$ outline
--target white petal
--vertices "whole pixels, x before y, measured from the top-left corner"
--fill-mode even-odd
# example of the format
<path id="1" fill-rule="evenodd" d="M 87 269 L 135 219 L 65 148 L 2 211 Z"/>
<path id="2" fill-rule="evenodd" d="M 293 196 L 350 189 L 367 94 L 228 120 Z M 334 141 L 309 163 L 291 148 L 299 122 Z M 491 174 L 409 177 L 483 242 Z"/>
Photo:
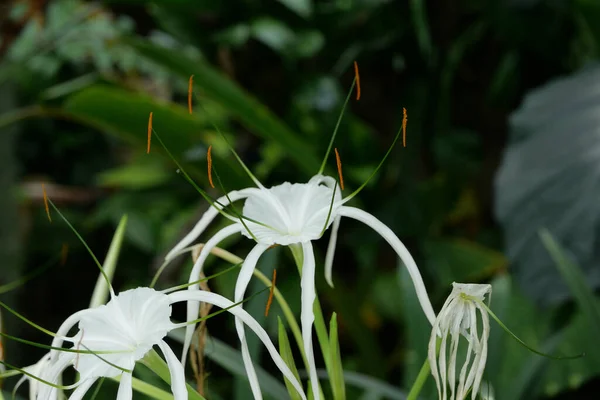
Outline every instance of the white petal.
<path id="1" fill-rule="evenodd" d="M 316 298 L 315 281 L 315 261 L 314 254 L 311 242 L 302 243 L 303 253 L 303 262 L 301 278 L 301 327 L 307 361 L 309 370 L 309 374 L 314 398 L 316 400 L 320 400 L 319 383 L 316 370 L 312 340 L 312 328 L 314 320 L 314 303 Z"/>
<path id="2" fill-rule="evenodd" d="M 67 318 L 61 325 L 56 333 L 56 335 L 53 339 L 51 345 L 53 347 L 62 347 L 65 337 L 72 328 L 80 321 L 81 317 L 88 313 L 90 309 L 86 309 L 77 312 Z M 57 350 L 51 350 L 50 352 L 52 361 L 55 361 L 58 355 L 59 351 Z"/>
<path id="3" fill-rule="evenodd" d="M 257 264 L 259 257 L 268 249 L 268 245 L 257 244 L 250 252 L 243 263 L 236 282 L 234 297 L 236 303 L 243 300 L 246 290 Z M 245 336 L 243 321 L 236 317 L 235 322 L 236 329 L 241 345 L 241 349 L 243 360 L 247 373 L 252 391 L 255 399 L 262 399 L 262 395 L 258 383 L 258 379 L 253 365 Z M 243 304 L 237 307 L 243 308 Z"/>
<path id="4" fill-rule="evenodd" d="M 96 378 L 90 378 L 92 379 L 87 379 L 83 381 L 77 382 L 80 384 L 79 385 L 73 392 L 69 397 L 69 400 L 81 400 L 83 397 L 94 383 L 96 382 Z"/>
<path id="5" fill-rule="evenodd" d="M 189 279 L 189 283 L 199 280 L 204 263 L 210 252 L 214 248 L 224 239 L 236 233 L 240 232 L 240 226 L 236 224 L 232 224 L 222 229 L 213 236 L 205 245 L 202 249 L 194 265 Z M 182 365 L 185 365 L 187 356 L 195 328 L 195 324 L 189 324 L 186 328 L 181 361 Z M 186 321 L 189 322 L 198 319 L 198 311 L 200 304 L 197 302 L 188 302 L 187 307 L 187 317 Z M 195 284 L 188 287 L 188 290 L 199 290 L 199 284 Z"/>
<path id="6" fill-rule="evenodd" d="M 55 360 L 42 370 L 39 378 L 53 384 L 58 384 L 59 378 L 63 371 L 72 363 L 76 356 L 76 353 L 59 352 L 59 353 Z M 38 382 L 38 399 L 49 400 L 53 400 L 57 398 L 57 389 L 41 382 Z"/>
<path id="7" fill-rule="evenodd" d="M 132 388 L 132 373 L 123 373 L 120 382 L 117 395 L 117 400 L 132 400 L 133 389 Z"/>
<path id="8" fill-rule="evenodd" d="M 334 220 L 325 259 L 325 278 L 330 287 L 334 287 L 332 279 L 332 270 L 334 257 L 336 246 L 337 238 L 341 217 L 337 216 Z"/>
<path id="9" fill-rule="evenodd" d="M 253 317 L 240 307 L 228 308 L 228 312 L 241 319 L 249 328 L 253 330 L 258 337 L 263 343 L 267 349 L 273 360 L 282 373 L 292 384 L 296 389 L 303 400 L 307 399 L 301 385 L 291 371 L 279 354 L 265 330 Z M 222 308 L 231 307 L 234 303 L 222 296 L 215 293 L 204 291 L 179 291 L 168 295 L 172 303 L 183 301 L 193 301 L 209 303 Z"/>
<path id="10" fill-rule="evenodd" d="M 184 369 L 183 367 L 172 350 L 164 341 L 160 341 L 158 344 L 166 360 L 170 372 L 171 380 L 171 390 L 175 400 L 186 400 L 188 397 Z"/>
<path id="11" fill-rule="evenodd" d="M 217 200 L 214 205 L 211 205 L 207 211 L 202 216 L 191 231 L 166 255 L 165 260 L 168 261 L 176 257 L 181 250 L 188 246 L 202 234 L 206 228 L 214 219 L 222 208 L 222 206 L 226 206 L 235 201 L 245 198 L 258 189 L 252 188 L 248 188 L 237 191 L 233 191 L 222 197 Z M 222 205 L 218 205 L 219 202 Z"/>
<path id="12" fill-rule="evenodd" d="M 424 312 L 430 323 L 433 325 L 435 320 L 435 315 L 419 270 L 415 262 L 410 253 L 392 230 L 372 215 L 362 210 L 352 207 L 342 206 L 338 211 L 339 215 L 346 216 L 360 221 L 369 226 L 382 236 L 392 247 L 401 259 L 408 270 L 416 290 L 417 297 Z"/>
<path id="13" fill-rule="evenodd" d="M 440 318 L 438 317 L 434 323 L 430 337 L 428 348 L 428 358 L 430 366 L 431 372 L 435 380 L 438 392 L 438 399 L 441 399 L 441 385 L 437 363 L 437 356 L 436 352 L 437 340 L 438 335 Z"/>

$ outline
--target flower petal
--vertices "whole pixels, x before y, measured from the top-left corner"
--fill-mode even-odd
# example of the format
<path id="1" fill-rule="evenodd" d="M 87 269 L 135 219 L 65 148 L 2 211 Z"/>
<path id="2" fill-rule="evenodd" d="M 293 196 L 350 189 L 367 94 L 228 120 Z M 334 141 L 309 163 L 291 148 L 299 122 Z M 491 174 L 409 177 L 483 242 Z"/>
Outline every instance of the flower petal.
<path id="1" fill-rule="evenodd" d="M 216 200 L 215 204 L 210 206 L 209 208 L 202 216 L 191 231 L 165 256 L 165 260 L 168 261 L 176 257 L 181 250 L 188 246 L 202 234 L 206 228 L 214 219 L 222 208 L 222 206 L 226 206 L 233 202 L 243 199 L 247 197 L 254 192 L 258 191 L 260 189 L 252 188 L 248 188 L 237 191 L 233 191 L 222 197 Z"/>
<path id="2" fill-rule="evenodd" d="M 282 373 L 292 384 L 296 389 L 303 400 L 307 399 L 301 385 L 282 358 L 273 344 L 268 334 L 256 320 L 241 307 L 228 308 L 228 312 L 241 319 L 249 328 L 253 330 L 258 337 L 263 343 L 267 349 L 273 360 Z M 209 303 L 222 308 L 226 308 L 231 307 L 234 303 L 222 296 L 212 292 L 202 291 L 179 291 L 168 295 L 172 303 L 183 301 L 192 301 Z"/>
<path id="3" fill-rule="evenodd" d="M 303 262 L 301 278 L 301 327 L 307 361 L 309 370 L 309 374 L 313 395 L 315 400 L 320 400 L 319 384 L 314 357 L 312 338 L 312 328 L 314 320 L 314 303 L 316 298 L 315 283 L 315 261 L 313 249 L 311 242 L 306 242 L 302 244 L 303 252 Z"/>
<path id="4" fill-rule="evenodd" d="M 75 313 L 66 319 L 61 325 L 56 333 L 56 335 L 53 339 L 51 345 L 53 347 L 62 347 L 63 342 L 68 338 L 65 337 L 72 328 L 79 322 L 82 317 L 89 312 L 89 308 L 85 310 L 82 310 Z M 50 353 L 52 362 L 56 361 L 59 351 L 57 350 L 51 350 Z"/>
<path id="5" fill-rule="evenodd" d="M 95 378 L 91 378 L 83 381 L 77 382 L 80 384 L 79 385 L 73 392 L 69 397 L 69 400 L 81 400 L 83 397 L 94 383 L 95 383 L 97 379 Z"/>
<path id="6" fill-rule="evenodd" d="M 265 252 L 269 246 L 262 244 L 257 244 L 250 252 L 243 263 L 236 282 L 234 297 L 236 303 L 243 300 L 247 287 L 250 281 L 259 258 Z M 252 391 L 255 399 L 262 399 L 262 395 L 258 383 L 258 379 L 253 365 L 245 336 L 243 321 L 236 316 L 235 325 L 241 345 L 242 356 Z M 242 308 L 244 306 L 240 305 L 238 307 Z"/>
<path id="7" fill-rule="evenodd" d="M 203 266 L 203 265 L 211 250 L 219 244 L 224 239 L 236 233 L 240 232 L 241 226 L 237 224 L 232 224 L 222 229 L 218 232 L 209 240 L 206 243 L 202 249 L 194 265 L 188 282 L 193 282 L 199 279 Z M 182 365 L 185 365 L 187 356 L 195 328 L 195 324 L 189 324 L 186 328 L 181 361 Z M 198 319 L 198 311 L 200 304 L 197 302 L 188 302 L 187 307 L 187 322 L 188 322 Z M 195 284 L 188 287 L 188 290 L 199 290 L 199 284 Z"/>
<path id="8" fill-rule="evenodd" d="M 341 217 L 337 216 L 334 220 L 325 259 L 325 268 L 324 266 L 325 274 L 325 278 L 330 287 L 334 287 L 332 279 L 332 270 L 335 251 L 336 248 L 337 238 Z"/>
<path id="9" fill-rule="evenodd" d="M 372 215 L 362 210 L 353 207 L 343 206 L 338 211 L 338 215 L 346 216 L 358 220 L 369 226 L 382 236 L 392 247 L 396 252 L 408 270 L 416 290 L 417 297 L 424 312 L 430 323 L 433 325 L 436 317 L 426 290 L 422 277 L 416 264 L 410 253 L 392 230 Z"/>
<path id="10" fill-rule="evenodd" d="M 158 344 L 166 360 L 170 372 L 171 380 L 171 390 L 175 400 L 186 400 L 188 397 L 186 385 L 184 368 L 183 367 L 170 347 L 164 341 L 160 341 Z"/>
<path id="11" fill-rule="evenodd" d="M 117 395 L 117 400 L 132 400 L 133 389 L 132 388 L 132 373 L 122 373 L 121 378 Z"/>

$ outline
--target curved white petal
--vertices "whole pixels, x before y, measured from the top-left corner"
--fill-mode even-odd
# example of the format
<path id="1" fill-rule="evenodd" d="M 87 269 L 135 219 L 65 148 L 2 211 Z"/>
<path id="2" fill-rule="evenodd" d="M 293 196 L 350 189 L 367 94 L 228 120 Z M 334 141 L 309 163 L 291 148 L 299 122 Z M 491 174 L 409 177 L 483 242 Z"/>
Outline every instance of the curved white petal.
<path id="1" fill-rule="evenodd" d="M 183 367 L 170 347 L 164 341 L 160 341 L 158 344 L 166 360 L 170 372 L 171 380 L 171 390 L 175 400 L 186 400 L 188 397 L 186 385 L 184 368 Z"/>
<path id="2" fill-rule="evenodd" d="M 222 197 L 217 200 L 214 205 L 211 205 L 207 211 L 202 216 L 191 231 L 171 250 L 167 254 L 164 259 L 168 261 L 176 257 L 181 250 L 188 246 L 202 234 L 207 227 L 214 219 L 222 208 L 222 206 L 226 206 L 233 202 L 246 198 L 250 194 L 259 190 L 255 188 L 247 188 L 237 191 L 233 191 Z M 218 205 L 219 202 L 222 205 Z"/>
<path id="3" fill-rule="evenodd" d="M 433 325 L 436 317 L 426 290 L 422 277 L 416 264 L 410 253 L 392 230 L 372 215 L 362 210 L 352 207 L 344 206 L 339 208 L 338 213 L 340 215 L 349 217 L 360 221 L 369 226 L 382 236 L 393 248 L 406 266 L 413 282 L 419 302 L 429 322 Z"/>
<path id="4" fill-rule="evenodd" d="M 331 233 L 326 254 L 325 263 L 325 278 L 330 287 L 334 287 L 332 279 L 332 270 L 335 251 L 336 250 L 337 238 L 339 227 L 341 221 L 341 217 L 337 216 L 334 220 L 332 227 Z"/>
<path id="5" fill-rule="evenodd" d="M 243 263 L 236 282 L 234 297 L 234 302 L 239 302 L 243 300 L 247 287 L 252 277 L 254 270 L 261 255 L 268 249 L 269 245 L 257 244 L 250 252 Z M 245 336 L 243 321 L 236 316 L 235 325 L 241 345 L 242 356 L 252 391 L 255 399 L 262 399 L 262 395 L 258 383 L 258 379 L 253 365 Z M 237 307 L 244 308 L 241 304 Z"/>
<path id="6" fill-rule="evenodd" d="M 81 400 L 83 397 L 94 383 L 95 383 L 97 379 L 95 378 L 91 378 L 83 381 L 77 382 L 80 384 L 79 385 L 73 392 L 69 397 L 69 400 Z"/>
<path id="7" fill-rule="evenodd" d="M 241 225 L 233 224 L 222 229 L 218 232 L 209 240 L 206 243 L 202 249 L 194 265 L 189 278 L 189 283 L 199 280 L 204 263 L 210 252 L 214 248 L 222 241 L 226 238 L 236 233 L 240 233 Z M 190 346 L 195 328 L 195 324 L 191 324 L 186 327 L 186 331 L 185 335 L 181 360 L 182 365 L 185 365 L 188 351 Z M 188 302 L 187 307 L 187 317 L 186 321 L 189 322 L 196 320 L 198 317 L 199 302 Z M 196 283 L 188 287 L 188 290 L 198 290 L 200 285 Z"/>
<path id="8" fill-rule="evenodd" d="M 309 374 L 313 395 L 315 400 L 320 400 L 319 384 L 314 357 L 312 338 L 312 328 L 314 320 L 314 303 L 316 298 L 315 281 L 315 261 L 314 254 L 311 242 L 306 242 L 302 244 L 303 252 L 303 262 L 301 278 L 301 327 L 307 361 L 309 370 Z"/>
<path id="9" fill-rule="evenodd" d="M 47 382 L 54 384 L 58 384 L 59 378 L 63 371 L 74 361 L 76 354 L 68 352 L 60 352 L 56 358 L 42 370 L 39 378 Z M 38 399 L 43 400 L 53 400 L 57 399 L 57 389 L 41 382 L 38 382 Z"/>
<path id="10" fill-rule="evenodd" d="M 303 400 L 307 399 L 301 385 L 279 354 L 265 330 L 253 317 L 240 307 L 228 308 L 228 312 L 241 319 L 258 337 L 266 347 L 274 362 L 285 377 L 289 380 L 300 395 Z M 204 291 L 179 291 L 168 295 L 172 303 L 186 301 L 206 302 L 222 308 L 231 307 L 234 303 L 222 296 L 215 293 Z"/>
<path id="11" fill-rule="evenodd" d="M 62 347 L 63 342 L 68 338 L 65 337 L 68 333 L 80 320 L 90 309 L 86 309 L 77 312 L 67 318 L 61 325 L 56 333 L 56 335 L 53 339 L 51 345 L 53 347 Z M 52 361 L 55 361 L 59 350 L 51 350 L 50 353 Z"/>
<path id="12" fill-rule="evenodd" d="M 132 400 L 133 391 L 132 386 L 132 373 L 122 373 L 117 395 L 117 400 Z"/>

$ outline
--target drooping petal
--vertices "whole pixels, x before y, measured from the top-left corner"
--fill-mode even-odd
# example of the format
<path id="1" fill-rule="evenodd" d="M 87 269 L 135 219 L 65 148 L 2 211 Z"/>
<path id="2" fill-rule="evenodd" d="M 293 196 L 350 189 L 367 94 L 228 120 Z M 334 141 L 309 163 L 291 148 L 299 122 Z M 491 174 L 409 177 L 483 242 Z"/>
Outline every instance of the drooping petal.
<path id="1" fill-rule="evenodd" d="M 202 216 L 191 231 L 165 256 L 165 260 L 169 261 L 175 257 L 183 249 L 188 246 L 200 236 L 217 215 L 224 205 L 226 206 L 233 202 L 246 198 L 251 194 L 260 190 L 255 188 L 248 188 L 237 191 L 233 191 L 220 198 L 212 205 L 209 208 Z"/>
<path id="2" fill-rule="evenodd" d="M 132 373 L 122 373 L 117 395 L 117 400 L 132 400 L 133 393 L 132 382 Z"/>
<path id="3" fill-rule="evenodd" d="M 39 378 L 47 382 L 54 384 L 58 384 L 59 378 L 64 370 L 72 363 L 76 356 L 76 353 L 60 352 L 56 358 L 42 370 Z M 49 400 L 53 400 L 57 399 L 57 389 L 41 382 L 38 383 L 38 399 Z"/>
<path id="4" fill-rule="evenodd" d="M 85 395 L 92 385 L 96 382 L 97 378 L 90 378 L 79 382 L 80 384 L 79 385 L 73 392 L 69 397 L 69 400 L 81 400 Z"/>
<path id="5" fill-rule="evenodd" d="M 247 287 L 251 279 L 254 270 L 261 255 L 266 251 L 269 245 L 257 244 L 250 252 L 243 263 L 236 282 L 234 297 L 236 303 L 243 300 Z M 258 379 L 253 365 L 245 336 L 243 321 L 236 316 L 235 321 L 236 330 L 240 339 L 242 356 L 253 394 L 256 399 L 262 399 L 262 395 L 258 383 Z M 238 307 L 242 308 L 241 303 Z"/>
<path id="6" fill-rule="evenodd" d="M 210 253 L 210 251 L 226 238 L 236 233 L 239 233 L 241 228 L 239 224 L 233 224 L 222 229 L 213 236 L 203 247 L 194 265 L 189 279 L 189 283 L 193 282 L 200 279 L 200 274 L 206 259 Z M 186 331 L 185 335 L 181 360 L 182 365 L 185 365 L 187 356 L 195 328 L 195 324 L 191 324 L 186 327 Z M 187 307 L 187 317 L 186 321 L 189 322 L 196 320 L 198 317 L 198 311 L 200 304 L 197 302 L 188 302 Z M 195 284 L 188 287 L 188 290 L 198 290 L 200 284 Z"/>
<path id="7" fill-rule="evenodd" d="M 274 362 L 285 377 L 289 380 L 300 395 L 303 400 L 307 399 L 301 385 L 282 358 L 273 344 L 267 332 L 262 327 L 253 317 L 240 307 L 228 308 L 228 312 L 241 319 L 258 337 L 266 347 Z M 226 308 L 231 307 L 234 303 L 222 296 L 212 292 L 202 291 L 179 291 L 168 295 L 172 303 L 187 301 L 206 302 L 222 308 Z"/>
<path id="8" fill-rule="evenodd" d="M 337 216 L 334 220 L 326 254 L 324 271 L 325 269 L 325 279 L 329 286 L 333 288 L 334 287 L 332 279 L 332 270 L 337 241 L 337 238 L 341 217 Z"/>
<path id="9" fill-rule="evenodd" d="M 418 268 L 413 258 L 408 250 L 391 229 L 384 224 L 372 215 L 362 210 L 353 207 L 343 206 L 338 211 L 339 215 L 349 217 L 360 221 L 369 226 L 382 236 L 392 247 L 396 252 L 406 267 L 413 282 L 419 302 L 429 322 L 433 325 L 436 317 L 425 287 L 424 283 Z"/>
<path id="10" fill-rule="evenodd" d="M 313 249 L 311 242 L 306 242 L 302 244 L 303 254 L 303 262 L 301 278 L 301 327 L 307 361 L 309 370 L 309 374 L 313 395 L 315 400 L 320 400 L 319 384 L 314 357 L 312 338 L 312 328 L 314 320 L 314 303 L 316 298 L 315 281 L 315 261 Z"/>
<path id="11" fill-rule="evenodd" d="M 175 400 L 186 400 L 188 397 L 186 385 L 184 368 L 183 367 L 170 347 L 164 341 L 160 341 L 158 344 L 165 358 L 170 371 L 171 381 L 171 390 Z"/>
<path id="12" fill-rule="evenodd" d="M 56 336 L 53 338 L 51 346 L 54 347 L 62 347 L 63 341 L 68 338 L 65 337 L 72 328 L 80 321 L 81 317 L 85 315 L 90 310 L 81 310 L 68 317 L 61 325 L 56 333 Z M 58 350 L 51 350 L 50 353 L 52 361 L 55 361 L 58 354 Z"/>
<path id="13" fill-rule="evenodd" d="M 436 383 L 437 388 L 438 392 L 438 399 L 441 399 L 442 394 L 441 391 L 441 385 L 437 363 L 437 356 L 436 352 L 438 332 L 440 324 L 440 319 L 438 318 L 434 323 L 428 346 L 428 358 L 431 370 L 432 375 Z"/>

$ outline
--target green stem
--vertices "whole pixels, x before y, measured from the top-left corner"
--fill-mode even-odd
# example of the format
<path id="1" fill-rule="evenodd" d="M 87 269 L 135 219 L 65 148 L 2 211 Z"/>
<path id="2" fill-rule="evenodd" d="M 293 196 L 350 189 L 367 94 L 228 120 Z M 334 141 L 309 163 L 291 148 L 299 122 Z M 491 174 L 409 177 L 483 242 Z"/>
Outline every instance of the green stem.
<path id="1" fill-rule="evenodd" d="M 408 395 L 407 400 L 416 400 L 430 374 L 430 367 L 429 360 L 426 358 L 420 371 Z"/>

